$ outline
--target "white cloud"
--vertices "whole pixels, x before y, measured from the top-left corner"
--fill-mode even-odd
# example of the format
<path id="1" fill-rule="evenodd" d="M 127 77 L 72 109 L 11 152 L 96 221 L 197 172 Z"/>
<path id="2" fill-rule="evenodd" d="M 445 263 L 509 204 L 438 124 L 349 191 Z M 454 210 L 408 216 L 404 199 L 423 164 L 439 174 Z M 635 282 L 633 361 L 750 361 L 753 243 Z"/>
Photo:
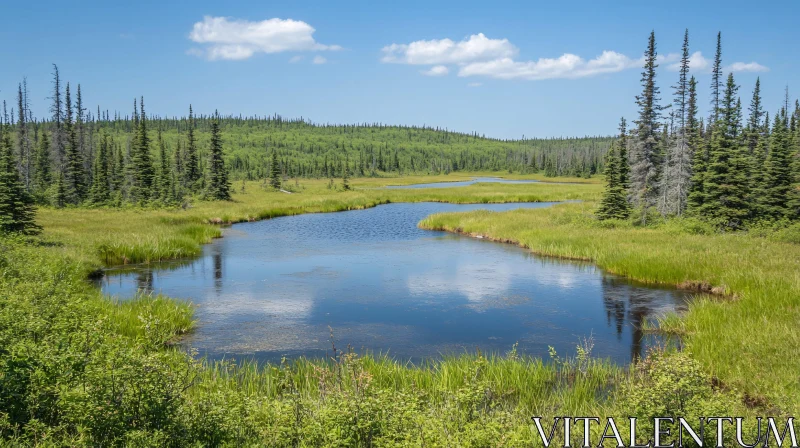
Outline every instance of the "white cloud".
<path id="1" fill-rule="evenodd" d="M 200 53 L 211 60 L 223 59 L 234 60 L 242 60 L 250 57 L 257 53 L 276 53 L 288 51 L 312 51 L 341 50 L 339 45 L 326 45 L 316 42 L 313 36 L 315 29 L 305 22 L 288 19 L 275 18 L 256 22 L 219 17 L 205 16 L 202 22 L 195 23 L 189 37 L 194 42 L 200 44 L 207 44 L 205 50 L 195 49 L 194 54 Z"/>
<path id="2" fill-rule="evenodd" d="M 324 57 L 318 55 L 313 58 L 313 64 L 318 64 L 316 65 L 325 64 L 327 61 L 328 60 Z"/>
<path id="3" fill-rule="evenodd" d="M 382 62 L 395 63 L 431 65 L 454 64 L 488 60 L 513 56 L 517 54 L 518 49 L 506 39 L 489 39 L 484 34 L 479 33 L 456 43 L 450 39 L 414 41 L 409 44 L 393 44 L 386 46 L 382 49 L 383 56 Z"/>
<path id="4" fill-rule="evenodd" d="M 474 82 L 466 84 L 470 87 L 478 87 L 482 86 L 482 83 L 478 82 Z"/>
<path id="5" fill-rule="evenodd" d="M 289 63 L 297 63 L 303 60 L 304 58 L 304 57 L 300 55 L 297 55 L 290 58 Z"/>
<path id="6" fill-rule="evenodd" d="M 458 75 L 463 77 L 472 76 L 484 76 L 501 79 L 515 79 L 538 80 L 560 78 L 574 79 L 608 73 L 618 72 L 626 69 L 641 66 L 641 60 L 635 60 L 614 51 L 604 51 L 600 56 L 588 61 L 574 54 L 565 54 L 557 58 L 541 58 L 536 61 L 518 62 L 508 58 L 503 58 L 485 62 L 477 62 L 464 65 L 460 68 Z"/>
<path id="7" fill-rule="evenodd" d="M 449 70 L 447 66 L 443 65 L 436 65 L 429 69 L 430 70 L 421 71 L 421 73 L 427 76 L 443 76 L 448 74 Z"/>
<path id="8" fill-rule="evenodd" d="M 712 61 L 704 57 L 700 51 L 697 51 L 690 55 L 689 60 L 689 67 L 692 72 L 707 72 L 711 69 Z M 667 66 L 668 70 L 677 71 L 680 69 L 680 56 L 677 54 L 671 54 L 667 56 L 674 56 L 674 60 L 679 60 Z"/>
<path id="9" fill-rule="evenodd" d="M 769 68 L 755 62 L 746 63 L 742 62 L 736 62 L 726 67 L 725 66 L 725 71 L 734 72 L 764 72 L 769 71 Z"/>
<path id="10" fill-rule="evenodd" d="M 700 51 L 696 51 L 690 56 L 689 65 L 691 72 L 708 73 L 712 70 L 713 60 L 704 57 Z M 755 62 L 746 63 L 742 62 L 735 62 L 722 69 L 727 72 L 762 72 L 770 70 L 767 67 Z M 680 55 L 672 53 L 666 56 L 665 59 L 670 61 L 668 62 L 677 61 L 667 66 L 668 70 L 677 71 L 680 67 Z"/>

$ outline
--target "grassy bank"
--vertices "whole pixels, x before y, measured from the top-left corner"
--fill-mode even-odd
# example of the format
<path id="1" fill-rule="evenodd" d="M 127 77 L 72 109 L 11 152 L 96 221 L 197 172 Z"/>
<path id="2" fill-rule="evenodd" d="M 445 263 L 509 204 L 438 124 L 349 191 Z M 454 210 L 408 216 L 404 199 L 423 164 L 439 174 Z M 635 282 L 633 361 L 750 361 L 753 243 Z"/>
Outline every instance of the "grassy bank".
<path id="1" fill-rule="evenodd" d="M 95 266 L 145 262 L 190 257 L 199 254 L 201 245 L 220 235 L 219 228 L 207 224 L 214 223 L 230 224 L 305 213 L 332 212 L 367 208 L 391 202 L 415 202 L 430 201 L 460 203 L 538 202 L 568 200 L 592 200 L 598 197 L 603 187 L 596 183 L 582 185 L 545 183 L 527 184 L 506 184 L 488 183 L 456 188 L 432 189 L 381 189 L 386 185 L 437 182 L 468 179 L 485 174 L 461 176 L 436 176 L 356 179 L 351 183 L 352 191 L 336 191 L 328 188 L 328 180 L 307 180 L 287 185 L 296 193 L 290 194 L 265 190 L 259 182 L 248 182 L 242 194 L 240 184 L 236 184 L 232 202 L 197 202 L 187 209 L 40 209 L 37 220 L 44 228 L 44 238 L 56 241 L 72 256 L 78 257 L 89 266 Z M 549 178 L 555 181 L 565 181 L 561 178 Z"/>
<path id="2" fill-rule="evenodd" d="M 625 223 L 603 224 L 592 219 L 593 203 L 560 205 L 548 210 L 520 210 L 498 213 L 482 211 L 434 215 L 419 224 L 425 228 L 482 235 L 519 244 L 539 254 L 590 260 L 608 271 L 642 281 L 715 291 L 727 297 L 696 300 L 682 319 L 671 317 L 663 323 L 665 329 L 683 334 L 686 349 L 726 386 L 743 392 L 755 403 L 768 403 L 785 412 L 797 413 L 800 408 L 800 334 L 796 327 L 800 319 L 800 245 L 776 242 L 743 234 L 695 234 L 697 230 L 677 222 L 651 228 L 634 228 Z"/>
<path id="3" fill-rule="evenodd" d="M 759 352 L 767 362 L 761 376 L 737 383 L 736 360 L 721 364 L 704 352 L 702 325 L 720 326 L 693 316 L 737 305 L 709 302 L 696 305 L 688 320 L 672 319 L 672 326 L 686 333 L 700 363 L 689 355 L 656 356 L 632 372 L 586 356 L 570 359 L 539 360 L 517 355 L 511 346 L 508 356 L 488 358 L 475 354 L 412 366 L 390 359 L 341 353 L 333 360 L 303 360 L 265 367 L 224 363 L 206 365 L 171 347 L 174 340 L 192 327 L 191 305 L 160 297 L 144 297 L 122 304 L 112 303 L 86 281 L 87 274 L 104 265 L 197 256 L 201 244 L 221 234 L 214 222 L 228 223 L 310 212 L 330 212 L 404 201 L 494 202 L 596 199 L 602 186 L 550 184 L 507 185 L 495 184 L 436 190 L 376 190 L 393 179 L 359 179 L 351 192 L 330 191 L 326 181 L 301 182 L 294 194 L 265 192 L 252 182 L 229 203 L 198 203 L 186 210 L 41 210 L 38 215 L 45 234 L 32 240 L 0 240 L 0 428 L 1 438 L 29 445 L 214 446 L 539 446 L 530 416 L 581 415 L 749 415 L 762 410 L 756 398 L 781 406 L 781 413 L 797 408 L 788 370 L 796 360 L 788 358 L 772 372 L 778 354 Z M 615 271 L 650 281 L 676 283 L 680 259 L 653 256 L 657 242 L 686 257 L 703 260 L 700 271 L 685 280 L 705 280 L 741 295 L 740 301 L 750 300 L 736 279 L 763 278 L 765 288 L 780 271 L 790 278 L 789 267 L 767 261 L 765 253 L 781 249 L 784 263 L 792 260 L 793 248 L 741 236 L 748 251 L 738 253 L 749 265 L 730 253 L 717 271 L 712 252 L 741 237 L 689 235 L 679 229 L 598 228 L 586 217 L 592 206 L 574 204 L 545 210 L 499 214 L 481 212 L 433 217 L 425 226 L 473 231 L 506 239 L 532 231 L 545 253 L 591 259 Z M 787 324 L 798 308 L 790 296 L 773 295 L 765 291 L 763 307 L 785 312 L 780 321 Z M 744 409 L 745 397 L 733 390 L 717 388 L 705 368 L 752 394 L 756 408 Z M 725 265 L 740 270 L 738 276 L 724 272 Z M 791 328 L 783 328 L 778 336 L 790 336 Z M 418 182 L 450 180 L 444 176 Z"/>

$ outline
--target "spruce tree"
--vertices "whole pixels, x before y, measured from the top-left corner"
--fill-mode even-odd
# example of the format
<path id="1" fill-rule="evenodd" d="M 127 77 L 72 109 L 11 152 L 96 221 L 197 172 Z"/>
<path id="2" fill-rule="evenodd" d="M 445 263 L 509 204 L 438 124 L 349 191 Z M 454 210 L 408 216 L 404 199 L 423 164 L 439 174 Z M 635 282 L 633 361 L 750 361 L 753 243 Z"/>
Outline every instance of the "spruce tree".
<path id="1" fill-rule="evenodd" d="M 281 186 L 281 173 L 280 169 L 279 162 L 276 150 L 273 148 L 271 156 L 270 171 L 270 186 L 276 190 L 280 190 Z"/>
<path id="2" fill-rule="evenodd" d="M 11 138 L 11 131 L 6 124 L 0 124 L 0 233 L 37 234 L 41 229 L 35 222 L 35 209 L 33 205 L 33 200 L 27 192 L 19 176 L 19 170 L 13 154 L 13 146 Z"/>
<path id="3" fill-rule="evenodd" d="M 159 152 L 159 168 L 157 172 L 157 178 L 154 184 L 157 194 L 157 198 L 166 203 L 170 201 L 170 197 L 173 195 L 172 176 L 168 157 L 167 159 L 165 144 L 162 135 L 161 127 L 159 127 L 157 135 L 157 140 Z"/>
<path id="4" fill-rule="evenodd" d="M 83 156 L 79 144 L 76 126 L 73 120 L 73 112 L 70 94 L 70 86 L 67 82 L 65 93 L 65 109 L 64 132 L 66 136 L 65 161 L 63 172 L 63 180 L 65 185 L 67 201 L 71 204 L 79 204 L 86 198 L 86 177 Z"/>
<path id="5" fill-rule="evenodd" d="M 34 164 L 34 187 L 38 197 L 42 197 L 52 181 L 50 151 L 50 143 L 47 132 L 43 131 L 39 141 Z"/>
<path id="6" fill-rule="evenodd" d="M 691 180 L 691 153 L 688 142 L 687 125 L 687 116 L 689 89 L 689 49 L 688 30 L 686 30 L 682 50 L 682 57 L 680 63 L 678 83 L 674 86 L 673 117 L 672 135 L 663 140 L 668 143 L 665 152 L 667 156 L 664 165 L 662 183 L 663 190 L 662 195 L 663 199 L 662 210 L 663 214 L 681 216 L 686 209 L 688 191 Z"/>
<path id="7" fill-rule="evenodd" d="M 231 200 L 230 184 L 228 178 L 226 168 L 224 164 L 222 143 L 219 126 L 218 115 L 211 121 L 211 134 L 209 151 L 208 168 L 205 197 L 210 200 Z"/>
<path id="8" fill-rule="evenodd" d="M 55 166 L 58 172 L 62 172 L 65 155 L 65 147 L 63 131 L 63 121 L 64 117 L 63 108 L 63 104 L 61 94 L 61 82 L 59 72 L 57 65 L 53 64 L 53 89 L 52 104 L 50 110 L 52 114 L 51 120 L 52 126 L 52 139 L 51 144 L 52 146 L 51 153 L 55 162 Z"/>
<path id="9" fill-rule="evenodd" d="M 711 101 L 712 109 L 709 124 L 713 125 L 718 120 L 720 112 L 720 91 L 722 84 L 722 73 L 721 50 L 721 32 L 718 32 L 716 46 L 715 56 L 712 70 Z"/>
<path id="10" fill-rule="evenodd" d="M 687 200 L 687 213 L 691 214 L 698 215 L 705 201 L 705 194 L 704 190 L 705 174 L 707 170 L 707 148 L 706 143 L 701 134 L 701 123 L 698 119 L 697 92 L 697 82 L 693 75 L 689 83 L 689 96 L 687 104 L 687 142 L 691 156 L 691 176 Z"/>
<path id="11" fill-rule="evenodd" d="M 769 220 L 775 220 L 790 216 L 789 197 L 795 180 L 792 172 L 793 158 L 792 143 L 786 121 L 783 117 L 785 113 L 785 109 L 782 114 L 776 115 L 770 138 L 769 152 L 766 158 L 763 183 L 758 195 L 759 201 L 759 211 L 762 217 Z"/>
<path id="12" fill-rule="evenodd" d="M 150 158 L 150 142 L 147 129 L 147 121 L 142 97 L 140 100 L 140 113 L 136 120 L 136 131 L 131 143 L 131 159 L 129 168 L 131 180 L 131 184 L 129 192 L 129 198 L 132 203 L 144 203 L 151 199 L 154 176 L 154 168 Z"/>
<path id="13" fill-rule="evenodd" d="M 637 126 L 634 135 L 635 140 L 631 171 L 631 189 L 632 197 L 636 206 L 641 209 L 642 224 L 646 224 L 648 211 L 658 197 L 658 185 L 661 168 L 660 150 L 661 144 L 660 119 L 663 108 L 660 104 L 659 89 L 656 84 L 657 52 L 654 32 L 650 32 L 647 49 L 645 53 L 645 63 L 641 79 L 642 93 L 636 97 L 636 102 L 639 109 L 638 118 L 635 122 Z"/>
<path id="14" fill-rule="evenodd" d="M 346 152 L 345 157 L 345 161 L 344 166 L 342 172 L 342 187 L 344 191 L 346 191 L 350 190 L 349 179 L 349 157 Z"/>
<path id="15" fill-rule="evenodd" d="M 55 186 L 53 194 L 53 205 L 57 208 L 63 208 L 67 203 L 67 197 L 66 186 L 64 182 L 63 174 L 60 172 L 58 172 L 56 178 Z"/>
<path id="16" fill-rule="evenodd" d="M 627 219 L 630 214 L 630 208 L 627 199 L 627 193 L 620 184 L 620 163 L 621 159 L 618 152 L 619 142 L 615 142 L 611 146 L 607 155 L 604 173 L 606 181 L 606 187 L 603 193 L 599 209 L 597 210 L 596 215 L 600 220 L 613 219 Z"/>
<path id="17" fill-rule="evenodd" d="M 630 170 L 629 157 L 627 149 L 628 145 L 627 126 L 626 119 L 622 117 L 619 124 L 618 151 L 618 185 L 626 196 L 626 207 L 627 213 L 630 213 L 630 205 L 627 199 L 630 195 Z"/>
<path id="18" fill-rule="evenodd" d="M 192 190 L 195 190 L 197 181 L 201 178 L 201 174 L 199 164 L 199 160 L 194 131 L 195 125 L 195 121 L 192 108 L 190 104 L 189 109 L 188 125 L 187 134 L 187 144 L 185 152 L 184 175 L 184 182 L 186 187 Z"/>
<path id="19" fill-rule="evenodd" d="M 110 163 L 109 150 L 110 152 L 108 135 L 104 134 L 95 157 L 93 169 L 93 181 L 90 191 L 90 199 L 93 204 L 98 205 L 104 205 L 110 200 L 110 190 L 109 169 Z"/>
<path id="20" fill-rule="evenodd" d="M 750 113 L 745 131 L 748 147 L 750 154 L 754 153 L 758 144 L 762 129 L 761 119 L 764 114 L 762 106 L 762 102 L 760 92 L 760 78 L 757 78 L 749 108 Z"/>
<path id="21" fill-rule="evenodd" d="M 724 229 L 741 229 L 749 216 L 750 208 L 747 198 L 749 182 L 747 175 L 749 160 L 746 148 L 736 137 L 738 128 L 736 98 L 737 87 L 732 73 L 729 73 L 719 113 L 719 119 L 713 127 L 710 147 L 708 168 L 704 181 L 705 196 L 703 205 L 700 209 L 702 216 L 717 223 Z"/>

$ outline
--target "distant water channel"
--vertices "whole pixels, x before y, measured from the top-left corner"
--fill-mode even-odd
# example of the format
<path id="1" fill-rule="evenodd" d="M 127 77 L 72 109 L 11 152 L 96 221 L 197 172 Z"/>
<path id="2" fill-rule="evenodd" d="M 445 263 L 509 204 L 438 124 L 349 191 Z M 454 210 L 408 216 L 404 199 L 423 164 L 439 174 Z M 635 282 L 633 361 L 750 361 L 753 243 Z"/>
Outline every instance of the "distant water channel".
<path id="1" fill-rule="evenodd" d="M 654 342 L 637 329 L 644 320 L 667 311 L 685 309 L 688 295 L 681 291 L 640 285 L 606 273 L 591 264 L 542 258 L 516 246 L 418 228 L 416 223 L 432 213 L 485 209 L 493 211 L 547 207 L 550 203 L 485 204 L 395 203 L 364 210 L 294 216 L 234 225 L 224 231 L 224 237 L 205 246 L 201 257 L 190 260 L 108 270 L 99 283 L 105 293 L 125 299 L 134 296 L 138 290 L 191 300 L 197 305 L 198 328 L 184 343 L 210 358 L 251 357 L 264 361 L 278 361 L 282 357 L 320 357 L 330 353 L 331 329 L 338 349 L 348 345 L 359 351 L 386 352 L 402 361 L 479 350 L 504 354 L 518 341 L 518 351 L 547 358 L 548 346 L 554 346 L 560 354 L 574 355 L 579 339 L 593 335 L 594 354 L 627 364 Z"/>
<path id="2" fill-rule="evenodd" d="M 480 177 L 465 181 L 440 182 L 402 185 L 397 185 L 387 186 L 388 189 L 408 189 L 431 188 L 449 188 L 469 186 L 478 183 L 496 183 L 515 184 L 540 183 L 540 181 L 534 180 L 514 180 L 492 177 Z"/>

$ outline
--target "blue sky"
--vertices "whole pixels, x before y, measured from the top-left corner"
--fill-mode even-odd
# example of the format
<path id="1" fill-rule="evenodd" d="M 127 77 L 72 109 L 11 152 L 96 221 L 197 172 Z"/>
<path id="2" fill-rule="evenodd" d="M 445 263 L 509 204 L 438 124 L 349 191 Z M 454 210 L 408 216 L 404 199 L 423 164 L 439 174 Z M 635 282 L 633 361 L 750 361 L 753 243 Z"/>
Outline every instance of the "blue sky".
<path id="1" fill-rule="evenodd" d="M 26 75 L 34 114 L 42 117 L 48 108 L 51 63 L 58 64 L 64 80 L 80 84 L 88 107 L 130 112 L 134 96 L 144 95 L 148 113 L 183 116 L 191 103 L 196 111 L 305 117 L 320 123 L 382 122 L 392 124 L 424 124 L 504 138 L 613 134 L 620 116 L 634 119 L 641 57 L 650 29 L 655 30 L 660 54 L 666 56 L 658 73 L 665 103 L 678 74 L 669 69 L 669 55 L 679 53 L 684 30 L 689 27 L 691 52 L 701 51 L 694 72 L 700 84 L 703 107 L 708 103 L 708 64 L 713 57 L 716 31 L 723 33 L 723 65 L 735 72 L 744 104 L 748 104 L 755 78 L 760 75 L 765 102 L 771 112 L 780 106 L 787 83 L 793 98 L 800 96 L 800 61 L 796 50 L 800 37 L 800 2 L 788 0 L 758 4 L 742 1 L 603 2 L 593 1 L 550 2 L 320 1 L 162 1 L 112 2 L 86 0 L 74 5 L 61 1 L 15 2 L 2 5 L 0 98 L 13 103 L 18 82 Z"/>

